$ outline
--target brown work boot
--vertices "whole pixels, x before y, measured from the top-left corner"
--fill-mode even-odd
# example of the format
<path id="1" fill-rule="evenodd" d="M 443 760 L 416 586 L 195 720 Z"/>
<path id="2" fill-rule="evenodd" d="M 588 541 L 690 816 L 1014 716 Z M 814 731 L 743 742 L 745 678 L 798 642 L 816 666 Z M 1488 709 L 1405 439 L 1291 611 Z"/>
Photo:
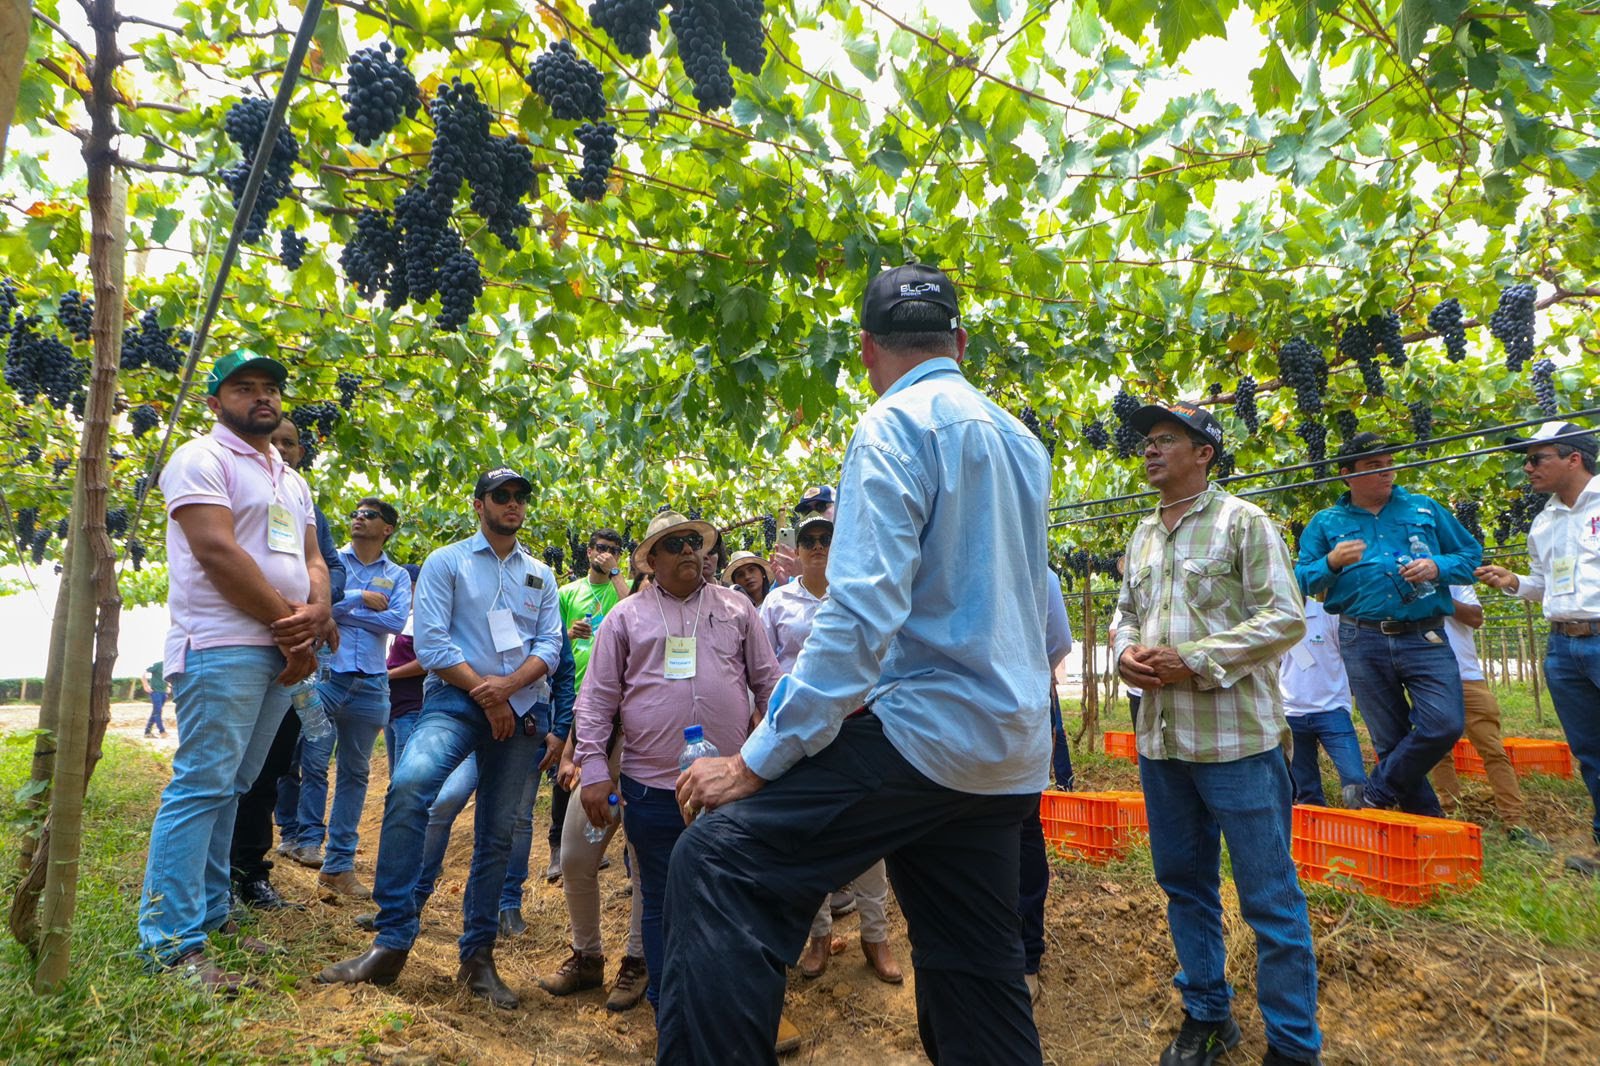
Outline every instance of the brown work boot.
<path id="1" fill-rule="evenodd" d="M 331 874 L 324 872 L 318 874 L 317 881 L 319 887 L 345 897 L 364 900 L 372 898 L 371 890 L 359 881 L 353 870 L 345 870 Z"/>
<path id="2" fill-rule="evenodd" d="M 179 957 L 167 965 L 164 971 L 207 991 L 226 996 L 234 996 L 249 983 L 243 975 L 221 970 L 209 957 L 204 947 L 197 947 Z"/>
<path id="3" fill-rule="evenodd" d="M 553 995 L 564 996 L 585 990 L 602 987 L 604 983 L 604 956 L 599 954 L 586 954 L 574 949 L 553 975 L 539 978 L 538 983 L 541 988 Z"/>
<path id="4" fill-rule="evenodd" d="M 606 1003 L 607 1010 L 615 1012 L 623 1012 L 631 1009 L 637 1005 L 646 992 L 648 977 L 647 967 L 644 958 L 625 955 L 620 967 Z"/>
<path id="5" fill-rule="evenodd" d="M 780 1015 L 775 1044 L 775 1052 L 779 1055 L 786 1055 L 799 1049 L 802 1041 L 802 1035 L 796 1026 L 784 1015 Z"/>
<path id="6" fill-rule="evenodd" d="M 862 939 L 861 944 L 864 957 L 879 980 L 893 984 L 900 984 L 903 980 L 902 969 L 894 958 L 887 942 L 869 942 Z"/>
<path id="7" fill-rule="evenodd" d="M 810 937 L 799 962 L 798 967 L 803 977 L 810 979 L 820 977 L 827 967 L 829 958 L 843 950 L 846 945 L 842 937 L 830 935 Z"/>
<path id="8" fill-rule="evenodd" d="M 260 957 L 271 957 L 282 953 L 282 949 L 256 937 L 244 933 L 237 921 L 229 919 L 216 932 L 225 937 L 231 937 L 238 948 L 247 953 Z"/>
<path id="9" fill-rule="evenodd" d="M 409 950 L 384 948 L 374 945 L 367 952 L 331 965 L 323 969 L 314 979 L 318 983 L 328 984 L 343 983 L 370 983 L 381 987 L 391 985 L 397 980 L 407 960 Z"/>
<path id="10" fill-rule="evenodd" d="M 471 993 L 487 1000 L 496 1007 L 509 1010 L 518 1008 L 519 998 L 500 978 L 495 967 L 492 947 L 483 947 L 475 950 L 462 960 L 456 979 L 466 984 Z"/>

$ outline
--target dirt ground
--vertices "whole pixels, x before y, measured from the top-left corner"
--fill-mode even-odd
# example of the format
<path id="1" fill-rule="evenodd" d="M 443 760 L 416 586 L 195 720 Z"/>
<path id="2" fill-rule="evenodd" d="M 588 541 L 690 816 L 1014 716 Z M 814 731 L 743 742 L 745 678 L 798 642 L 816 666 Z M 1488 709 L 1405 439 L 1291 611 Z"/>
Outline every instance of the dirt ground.
<path id="1" fill-rule="evenodd" d="M 403 977 L 389 989 L 317 986 L 308 979 L 318 965 L 365 949 L 371 939 L 351 923 L 365 905 L 320 898 L 312 871 L 283 859 L 272 876 L 282 892 L 309 905 L 305 912 L 264 916 L 258 933 L 287 947 L 306 972 L 281 979 L 293 998 L 294 1016 L 270 1023 L 269 1045 L 295 1056 L 307 1049 L 363 1045 L 366 1061 L 400 1066 L 454 1063 L 650 1063 L 654 1055 L 653 1025 L 648 1004 L 621 1015 L 604 1011 L 604 989 L 557 1000 L 537 988 L 536 977 L 553 970 L 567 954 L 565 905 L 560 886 L 545 883 L 547 814 L 541 809 L 524 909 L 530 932 L 496 948 L 500 972 L 524 1001 L 515 1012 L 499 1012 L 459 991 L 454 979 L 461 896 L 470 852 L 470 808 L 463 813 L 439 889 L 423 917 L 422 934 Z M 1313 908 L 1328 1066 L 1392 1066 L 1411 1063 L 1588 1064 L 1600 1058 L 1600 953 L 1546 949 L 1532 943 L 1417 920 L 1381 930 L 1337 901 Z M 1137 858 L 1120 869 L 1058 864 L 1048 902 L 1042 998 L 1036 1009 L 1046 1062 L 1064 1066 L 1153 1064 L 1182 1016 L 1170 979 L 1176 967 L 1159 892 Z M 858 953 L 855 915 L 836 923 L 850 945 L 815 982 L 791 973 L 786 1012 L 805 1034 L 805 1045 L 787 1063 L 888 1066 L 924 1061 L 916 1035 L 913 983 L 903 921 L 892 911 L 892 945 L 909 973 L 903 987 L 876 981 Z M 1245 1043 L 1223 1062 L 1254 1065 L 1266 1051 L 1255 1006 L 1253 939 L 1230 897 L 1227 927 L 1229 962 Z M 612 846 L 612 867 L 601 874 L 608 979 L 614 974 L 629 912 L 619 848 Z M 380 754 L 375 757 L 356 871 L 370 884 L 388 765 Z M 1568 810 L 1535 810 L 1535 827 L 1561 844 L 1578 845 L 1585 821 Z M 1101 764 L 1083 772 L 1082 788 L 1130 787 L 1133 767 Z M 142 740 L 145 704 L 114 706 L 112 732 Z M 33 720 L 27 709 L 2 708 L 0 729 L 28 728 Z M 1486 806 L 1487 792 L 1469 785 L 1466 817 Z M 150 742 L 170 754 L 177 734 L 168 720 L 169 737 Z"/>

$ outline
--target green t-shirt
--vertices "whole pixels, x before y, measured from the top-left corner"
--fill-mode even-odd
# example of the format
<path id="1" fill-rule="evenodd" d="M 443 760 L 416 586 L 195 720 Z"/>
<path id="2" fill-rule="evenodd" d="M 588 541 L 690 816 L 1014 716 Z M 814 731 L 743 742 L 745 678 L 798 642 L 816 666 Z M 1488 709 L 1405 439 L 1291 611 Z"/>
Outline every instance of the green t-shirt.
<path id="1" fill-rule="evenodd" d="M 562 587 L 559 591 L 560 612 L 564 628 L 569 629 L 579 617 L 589 617 L 592 629 L 597 633 L 605 614 L 619 602 L 620 597 L 612 581 L 597 586 L 585 576 Z M 593 642 L 591 638 L 572 641 L 575 668 L 574 691 L 581 687 L 592 650 Z"/>
<path id="2" fill-rule="evenodd" d="M 164 674 L 164 665 L 163 661 L 157 661 L 149 667 L 149 681 L 152 692 L 161 692 L 165 691 Z"/>

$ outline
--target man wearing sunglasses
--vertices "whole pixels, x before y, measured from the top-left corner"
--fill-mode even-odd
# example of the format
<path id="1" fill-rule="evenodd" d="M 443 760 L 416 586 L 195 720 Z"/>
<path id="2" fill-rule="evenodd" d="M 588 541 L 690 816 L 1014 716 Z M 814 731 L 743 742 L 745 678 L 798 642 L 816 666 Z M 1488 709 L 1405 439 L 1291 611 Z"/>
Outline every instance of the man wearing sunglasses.
<path id="1" fill-rule="evenodd" d="M 297 848 L 320 850 L 326 834 L 327 847 L 318 876 L 318 886 L 341 896 L 366 900 L 372 894 L 354 873 L 354 859 L 359 837 L 359 824 L 365 801 L 372 748 L 389 717 L 389 687 L 386 659 L 388 637 L 400 635 L 409 617 L 412 592 L 410 574 L 386 555 L 385 546 L 400 521 L 395 507 L 382 500 L 367 496 L 350 513 L 350 544 L 339 551 L 346 573 L 345 594 L 332 610 L 340 631 L 339 647 L 330 660 L 328 676 L 318 685 L 319 696 L 335 728 L 327 736 L 302 742 Z M 337 749 L 337 774 L 331 814 L 328 810 L 328 768 Z"/>
<path id="2" fill-rule="evenodd" d="M 415 891 L 420 876 L 428 810 L 448 776 L 470 755 L 476 755 L 478 790 L 473 857 L 465 896 L 458 981 L 499 1008 L 514 1008 L 519 1001 L 495 970 L 493 951 L 515 820 L 531 774 L 555 761 L 561 742 L 552 731 L 548 675 L 560 666 L 563 638 L 555 574 L 517 542 L 531 496 L 531 481 L 503 466 L 480 476 L 472 502 L 480 530 L 471 537 L 430 553 L 417 583 L 414 628 L 418 660 L 428 671 L 421 717 L 412 732 L 386 798 L 373 892 L 378 908 L 376 941 L 369 951 L 325 968 L 317 977 L 318 982 L 391 984 L 398 978 L 419 930 Z"/>

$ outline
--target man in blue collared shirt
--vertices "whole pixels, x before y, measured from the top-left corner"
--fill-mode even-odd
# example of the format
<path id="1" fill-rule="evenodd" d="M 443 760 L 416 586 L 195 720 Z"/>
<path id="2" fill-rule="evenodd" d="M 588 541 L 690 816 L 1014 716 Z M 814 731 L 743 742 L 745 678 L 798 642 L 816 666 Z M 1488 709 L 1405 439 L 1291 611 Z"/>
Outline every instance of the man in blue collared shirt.
<path id="1" fill-rule="evenodd" d="M 861 354 L 877 401 L 858 424 L 841 471 L 828 593 L 793 671 L 777 683 L 766 716 L 735 756 L 697 761 L 679 778 L 678 797 L 687 818 L 711 809 L 680 838 L 673 854 L 666 903 L 658 1063 L 772 1063 L 787 961 L 798 956 L 819 901 L 882 857 L 911 932 L 921 1040 L 930 1060 L 1010 1064 L 1042 1061 L 1026 985 L 1018 914 L 1019 824 L 1036 806 L 1049 774 L 1049 663 L 1047 658 L 1046 515 L 1051 471 L 1044 447 L 1027 429 L 965 381 L 958 366 L 966 348 L 953 283 L 937 269 L 906 265 L 870 280 L 861 310 Z M 974 546 L 1008 544 L 1003 562 Z"/>
<path id="2" fill-rule="evenodd" d="M 1443 628 L 1443 616 L 1455 613 L 1448 586 L 1469 584 L 1483 549 L 1445 506 L 1395 485 L 1392 450 L 1376 433 L 1362 432 L 1353 437 L 1338 453 L 1337 464 L 1350 489 L 1338 502 L 1315 515 L 1302 535 L 1296 572 L 1303 594 L 1325 594 L 1325 610 L 1340 617 L 1339 640 L 1352 694 L 1370 733 L 1379 764 L 1365 783 L 1342 788 L 1345 806 L 1396 807 L 1409 813 L 1442 818 L 1442 810 L 1427 774 L 1449 752 L 1465 728 L 1460 674 Z"/>
<path id="3" fill-rule="evenodd" d="M 387 557 L 384 547 L 399 524 L 398 512 L 391 504 L 371 496 L 361 500 L 350 516 L 351 544 L 339 552 L 346 575 L 345 595 L 333 605 L 333 617 L 339 628 L 340 642 L 329 663 L 329 672 L 319 686 L 319 696 L 336 729 L 321 737 L 302 741 L 301 778 L 296 821 L 300 829 L 289 856 L 309 866 L 313 857 L 321 859 L 318 885 L 342 896 L 365 900 L 372 894 L 354 873 L 354 858 L 359 839 L 359 822 L 365 801 L 372 748 L 389 715 L 389 691 L 386 662 L 387 639 L 402 632 L 410 613 L 411 581 L 408 572 Z M 337 773 L 331 814 L 327 814 L 325 856 L 320 855 L 327 809 L 328 770 L 337 742 Z"/>
<path id="4" fill-rule="evenodd" d="M 476 535 L 432 552 L 425 561 L 417 587 L 414 624 L 418 661 L 428 670 L 421 716 L 407 743 L 386 798 L 373 895 L 378 906 L 376 942 L 368 952 L 325 968 L 316 979 L 322 983 L 367 982 L 387 986 L 399 976 L 419 929 L 415 892 L 421 868 L 428 808 L 455 767 L 475 753 L 479 778 L 473 859 L 463 903 L 464 922 L 457 979 L 496 1006 L 513 1009 L 519 1001 L 494 970 L 493 947 L 498 929 L 498 901 L 505 876 L 516 812 L 535 767 L 555 760 L 561 742 L 551 731 L 548 676 L 560 663 L 563 637 L 555 575 L 516 541 L 531 495 L 531 481 L 512 470 L 500 467 L 479 477 L 473 499 L 481 527 Z"/>

